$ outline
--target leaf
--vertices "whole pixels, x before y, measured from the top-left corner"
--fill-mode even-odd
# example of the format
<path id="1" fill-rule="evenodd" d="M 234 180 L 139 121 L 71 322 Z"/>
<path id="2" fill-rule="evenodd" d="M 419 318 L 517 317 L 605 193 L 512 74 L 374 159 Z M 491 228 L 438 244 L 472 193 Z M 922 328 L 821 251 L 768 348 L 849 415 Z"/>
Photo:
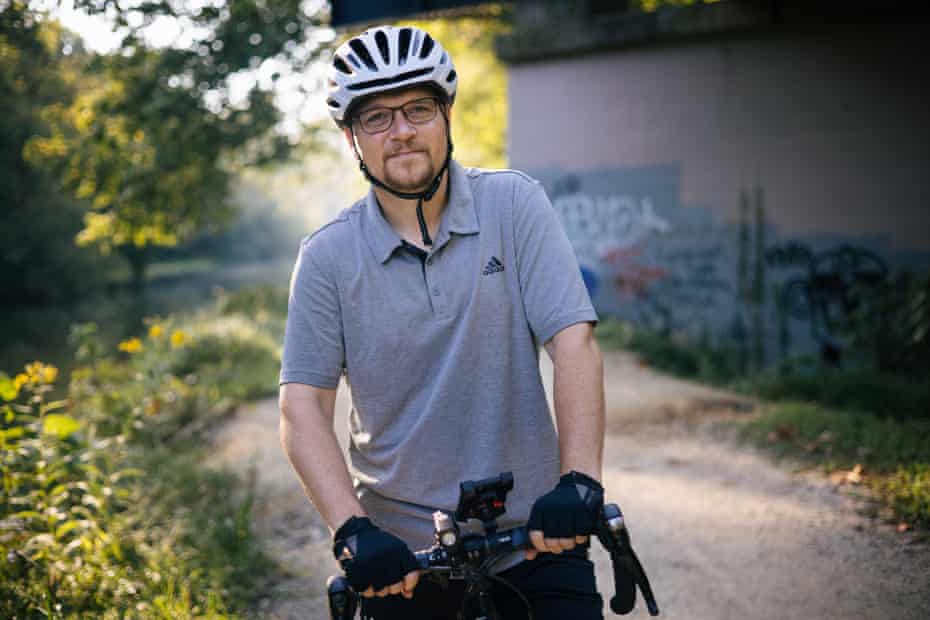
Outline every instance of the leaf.
<path id="1" fill-rule="evenodd" d="M 11 518 L 20 519 L 44 519 L 43 515 L 40 512 L 32 510 L 27 510 L 14 513 L 10 515 Z"/>
<path id="2" fill-rule="evenodd" d="M 57 400 L 46 403 L 45 407 L 47 411 L 53 411 L 65 408 L 68 406 L 69 402 L 68 400 Z"/>
<path id="3" fill-rule="evenodd" d="M 76 420 L 70 416 L 59 414 L 52 414 L 45 417 L 43 424 L 43 433 L 48 434 L 55 435 L 60 439 L 65 439 L 81 428 L 81 424 Z"/>
<path id="4" fill-rule="evenodd" d="M 70 484 L 58 484 L 47 493 L 50 498 L 53 505 L 57 505 L 69 499 L 70 497 Z"/>
<path id="5" fill-rule="evenodd" d="M 27 541 L 26 546 L 27 550 L 34 547 L 51 547 L 55 545 L 55 540 L 50 534 L 44 533 L 32 537 Z"/>
<path id="6" fill-rule="evenodd" d="M 59 526 L 55 531 L 55 538 L 60 539 L 67 534 L 72 531 L 82 526 L 82 522 L 74 520 L 69 520 Z"/>
<path id="7" fill-rule="evenodd" d="M 109 480 L 111 483 L 115 484 L 125 479 L 140 478 L 145 476 L 146 472 L 139 468 L 126 468 L 110 475 Z"/>
<path id="8" fill-rule="evenodd" d="M 22 437 L 25 433 L 25 429 L 22 427 L 14 427 L 6 430 L 0 431 L 0 439 L 5 440 L 12 439 L 16 439 Z"/>
<path id="9" fill-rule="evenodd" d="M 79 548 L 84 546 L 85 540 L 83 537 L 78 537 L 73 540 L 64 547 L 64 553 L 69 554 L 73 551 Z"/>

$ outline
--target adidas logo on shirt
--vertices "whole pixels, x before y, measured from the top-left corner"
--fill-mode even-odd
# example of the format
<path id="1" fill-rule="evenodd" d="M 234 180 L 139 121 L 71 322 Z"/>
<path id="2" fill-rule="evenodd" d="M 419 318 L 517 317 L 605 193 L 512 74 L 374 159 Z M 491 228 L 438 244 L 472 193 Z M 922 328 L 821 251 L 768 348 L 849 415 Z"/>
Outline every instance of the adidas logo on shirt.
<path id="1" fill-rule="evenodd" d="M 482 272 L 482 275 L 486 276 L 495 273 L 504 271 L 504 265 L 495 257 L 493 255 Z"/>

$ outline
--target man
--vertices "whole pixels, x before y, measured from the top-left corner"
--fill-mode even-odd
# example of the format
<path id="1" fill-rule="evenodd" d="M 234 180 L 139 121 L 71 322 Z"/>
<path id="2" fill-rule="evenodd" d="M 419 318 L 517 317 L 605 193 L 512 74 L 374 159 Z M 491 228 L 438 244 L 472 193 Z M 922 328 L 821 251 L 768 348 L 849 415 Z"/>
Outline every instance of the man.
<path id="1" fill-rule="evenodd" d="M 432 544 L 432 511 L 456 509 L 459 482 L 513 471 L 515 481 L 501 528 L 527 522 L 535 549 L 503 562 L 496 570 L 530 600 L 536 618 L 603 618 L 586 546 L 604 497 L 600 483 L 604 425 L 603 364 L 592 331 L 596 319 L 572 249 L 541 186 L 519 172 L 464 169 L 452 159 L 451 122 L 457 79 L 452 60 L 440 44 L 419 28 L 381 26 L 348 40 L 333 54 L 328 105 L 372 186 L 370 194 L 303 242 L 292 280 L 281 376 L 281 437 L 283 446 L 313 504 L 334 531 L 334 554 L 354 558 L 347 579 L 363 597 L 363 613 L 372 618 L 455 618 L 462 593 L 419 582 L 412 551 Z M 350 474 L 332 430 L 336 387 L 343 373 L 352 391 Z M 537 363 L 541 344 L 554 363 L 555 433 Z M 503 588 L 493 594 L 505 618 L 524 618 L 522 603 Z"/>

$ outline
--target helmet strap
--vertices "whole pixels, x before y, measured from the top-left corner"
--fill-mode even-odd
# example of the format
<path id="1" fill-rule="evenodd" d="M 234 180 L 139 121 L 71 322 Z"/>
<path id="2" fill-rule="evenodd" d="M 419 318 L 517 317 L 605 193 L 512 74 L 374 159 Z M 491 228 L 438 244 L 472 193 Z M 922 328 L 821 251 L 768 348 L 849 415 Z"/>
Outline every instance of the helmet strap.
<path id="1" fill-rule="evenodd" d="M 423 243 L 426 246 L 432 246 L 433 242 L 429 234 L 422 209 L 423 201 L 431 200 L 440 187 L 443 175 L 447 170 L 451 161 L 453 150 L 449 120 L 443 109 L 442 114 L 445 121 L 447 136 L 447 154 L 442 166 L 429 186 L 422 192 L 401 192 L 394 189 L 373 175 L 369 170 L 358 150 L 355 135 L 354 124 L 350 126 L 353 136 L 353 146 L 359 163 L 359 167 L 363 174 L 370 183 L 386 191 L 399 198 L 406 200 L 417 200 L 417 207 L 416 212 Z"/>

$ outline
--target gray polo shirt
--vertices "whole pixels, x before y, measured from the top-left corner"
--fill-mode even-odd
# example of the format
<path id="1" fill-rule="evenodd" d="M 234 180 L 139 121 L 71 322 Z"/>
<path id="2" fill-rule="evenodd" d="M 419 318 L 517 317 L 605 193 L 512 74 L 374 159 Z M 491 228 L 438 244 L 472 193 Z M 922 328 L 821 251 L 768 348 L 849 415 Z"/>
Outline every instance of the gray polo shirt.
<path id="1" fill-rule="evenodd" d="M 526 521 L 534 499 L 551 490 L 559 477 L 558 443 L 539 372 L 537 348 L 566 326 L 596 319 L 574 253 L 541 184 L 519 172 L 466 169 L 454 162 L 450 166 L 450 196 L 430 253 L 408 249 L 383 215 L 373 192 L 303 241 L 292 279 L 280 380 L 334 389 L 344 371 L 351 390 L 350 457 L 358 497 L 374 522 L 418 549 L 432 544 L 432 511 L 456 509 L 460 481 L 493 476 L 511 470 L 516 480 L 500 527 Z"/>

